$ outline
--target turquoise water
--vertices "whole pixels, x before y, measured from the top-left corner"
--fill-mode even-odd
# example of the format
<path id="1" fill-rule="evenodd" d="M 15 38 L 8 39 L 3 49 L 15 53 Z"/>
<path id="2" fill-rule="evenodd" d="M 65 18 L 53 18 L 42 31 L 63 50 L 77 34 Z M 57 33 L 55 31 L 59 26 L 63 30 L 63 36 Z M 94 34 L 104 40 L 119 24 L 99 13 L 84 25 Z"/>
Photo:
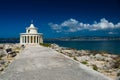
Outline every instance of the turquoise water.
<path id="1" fill-rule="evenodd" d="M 103 51 L 110 53 L 116 54 L 120 54 L 120 41 L 45 41 L 45 43 L 55 43 L 59 45 L 59 46 L 73 48 L 80 50 L 82 49 L 87 50 Z"/>

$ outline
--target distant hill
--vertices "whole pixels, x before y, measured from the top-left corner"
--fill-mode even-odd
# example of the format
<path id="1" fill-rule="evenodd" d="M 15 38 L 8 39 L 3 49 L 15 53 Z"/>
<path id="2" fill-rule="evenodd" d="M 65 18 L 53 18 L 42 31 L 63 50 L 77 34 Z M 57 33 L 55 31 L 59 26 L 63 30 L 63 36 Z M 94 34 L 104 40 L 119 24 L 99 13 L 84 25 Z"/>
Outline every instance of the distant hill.
<path id="1" fill-rule="evenodd" d="M 0 43 L 19 43 L 19 38 L 0 38 Z"/>
<path id="2" fill-rule="evenodd" d="M 93 41 L 106 40 L 120 40 L 120 37 L 116 37 L 106 36 L 99 36 L 101 37 L 95 36 L 80 36 L 78 37 L 70 37 L 56 38 L 49 38 L 44 40 L 47 41 Z"/>
<path id="3" fill-rule="evenodd" d="M 120 37 L 116 37 L 112 36 L 114 37 L 108 36 L 101 36 L 103 37 L 99 36 L 101 37 L 95 36 L 79 36 L 77 37 L 69 37 L 55 38 L 47 38 L 43 40 L 46 41 L 101 41 L 105 40 L 103 41 L 108 40 L 120 40 Z M 19 43 L 20 39 L 19 41 L 19 38 L 0 38 L 0 43 Z"/>

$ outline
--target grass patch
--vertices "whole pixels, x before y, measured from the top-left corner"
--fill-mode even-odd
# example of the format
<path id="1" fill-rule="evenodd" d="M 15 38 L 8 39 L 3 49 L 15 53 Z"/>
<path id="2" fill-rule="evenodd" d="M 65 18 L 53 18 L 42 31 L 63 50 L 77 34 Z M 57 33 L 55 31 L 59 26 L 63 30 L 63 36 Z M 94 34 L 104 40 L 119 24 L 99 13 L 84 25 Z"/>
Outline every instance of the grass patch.
<path id="1" fill-rule="evenodd" d="M 39 44 L 45 47 L 51 47 L 51 44 L 47 43 L 41 43 Z"/>
<path id="2" fill-rule="evenodd" d="M 95 65 L 93 65 L 93 69 L 97 71 L 98 71 L 98 67 Z"/>
<path id="3" fill-rule="evenodd" d="M 88 64 L 88 62 L 86 61 L 84 61 L 80 63 L 84 64 Z"/>
<path id="4" fill-rule="evenodd" d="M 120 76 L 120 72 L 119 73 L 118 71 L 117 76 Z"/>
<path id="5" fill-rule="evenodd" d="M 78 61 L 76 57 L 73 57 L 74 60 Z"/>

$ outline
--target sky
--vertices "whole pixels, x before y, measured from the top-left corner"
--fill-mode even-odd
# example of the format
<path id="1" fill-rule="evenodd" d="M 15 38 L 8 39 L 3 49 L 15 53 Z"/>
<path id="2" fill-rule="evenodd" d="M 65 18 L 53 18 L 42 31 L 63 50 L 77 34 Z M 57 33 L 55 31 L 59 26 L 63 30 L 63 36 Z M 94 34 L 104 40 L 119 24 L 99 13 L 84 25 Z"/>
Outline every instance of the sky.
<path id="1" fill-rule="evenodd" d="M 19 37 L 20 35 L 20 33 L 24 33 L 26 31 L 25 29 L 30 26 L 31 22 L 32 19 L 34 24 L 37 28 L 39 28 L 39 33 L 43 33 L 45 39 L 46 38 L 53 38 L 75 36 L 120 36 L 120 0 L 0 0 L 0 38 L 15 37 Z"/>

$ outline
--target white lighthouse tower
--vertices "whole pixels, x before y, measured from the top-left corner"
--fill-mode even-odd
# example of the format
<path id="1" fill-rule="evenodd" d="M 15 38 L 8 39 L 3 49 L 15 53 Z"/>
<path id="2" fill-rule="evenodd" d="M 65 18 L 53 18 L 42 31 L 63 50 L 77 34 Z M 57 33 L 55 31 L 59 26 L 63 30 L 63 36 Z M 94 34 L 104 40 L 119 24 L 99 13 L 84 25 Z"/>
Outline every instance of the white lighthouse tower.
<path id="1" fill-rule="evenodd" d="M 43 43 L 43 36 L 42 38 L 43 34 L 42 33 L 38 33 L 38 28 L 35 27 L 33 23 L 32 24 L 31 22 L 30 27 L 26 28 L 26 33 L 21 33 L 20 36 L 20 44 L 24 45 L 33 44 L 38 44 Z"/>

